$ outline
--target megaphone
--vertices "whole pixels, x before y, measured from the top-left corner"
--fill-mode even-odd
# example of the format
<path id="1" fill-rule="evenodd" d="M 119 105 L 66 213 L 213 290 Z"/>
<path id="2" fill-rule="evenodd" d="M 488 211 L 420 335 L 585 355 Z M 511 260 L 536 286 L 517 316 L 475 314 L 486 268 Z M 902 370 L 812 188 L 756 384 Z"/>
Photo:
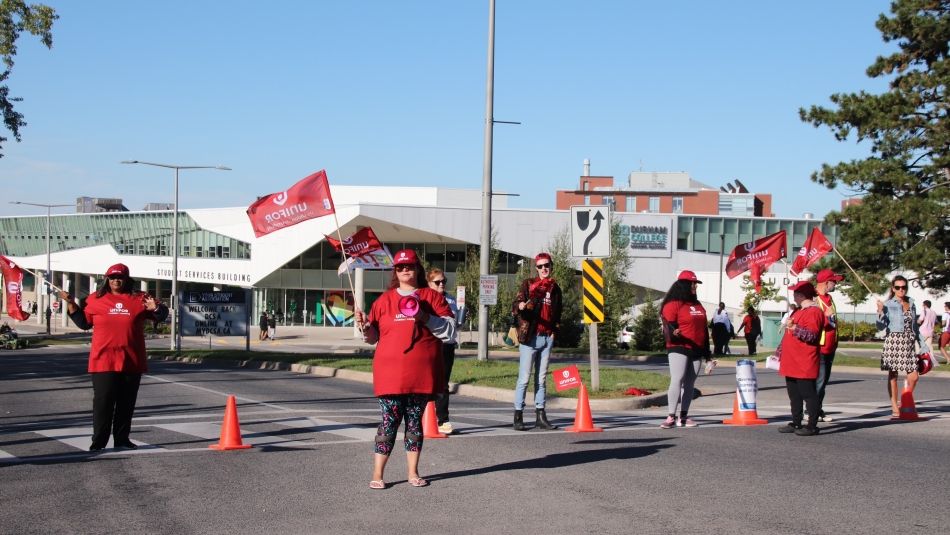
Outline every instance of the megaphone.
<path id="1" fill-rule="evenodd" d="M 419 300 L 416 294 L 411 294 L 406 296 L 401 297 L 398 303 L 399 310 L 405 317 L 415 317 L 418 313 L 420 309 L 420 305 Z"/>

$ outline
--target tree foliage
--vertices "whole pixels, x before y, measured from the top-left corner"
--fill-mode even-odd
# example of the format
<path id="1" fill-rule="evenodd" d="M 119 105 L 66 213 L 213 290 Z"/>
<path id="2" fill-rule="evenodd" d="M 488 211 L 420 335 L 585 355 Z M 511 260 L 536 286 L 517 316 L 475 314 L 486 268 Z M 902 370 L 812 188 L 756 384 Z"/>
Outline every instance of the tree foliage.
<path id="1" fill-rule="evenodd" d="M 40 4 L 28 4 L 22 0 L 0 0 L 0 52 L 5 68 L 0 73 L 0 109 L 5 127 L 9 130 L 17 141 L 21 140 L 20 129 L 26 125 L 22 114 L 14 110 L 14 102 L 21 102 L 22 98 L 10 96 L 7 81 L 11 73 L 17 51 L 17 40 L 24 31 L 38 37 L 47 48 L 52 48 L 52 24 L 58 17 L 53 8 Z M 0 135 L 0 150 L 7 138 Z"/>
<path id="2" fill-rule="evenodd" d="M 838 249 L 876 292 L 885 289 L 887 275 L 894 270 L 904 270 L 922 286 L 942 291 L 950 287 L 950 231 L 950 129 L 947 88 L 950 83 L 950 62 L 947 57 L 950 44 L 950 0 L 895 0 L 891 5 L 891 16 L 881 15 L 876 24 L 885 42 L 895 42 L 898 50 L 890 55 L 878 57 L 866 72 L 871 78 L 887 78 L 890 90 L 881 94 L 858 93 L 834 94 L 829 98 L 835 107 L 814 106 L 800 109 L 800 119 L 817 127 L 826 125 L 840 142 L 851 138 L 869 144 L 872 155 L 864 159 L 823 166 L 811 176 L 813 181 L 831 188 L 843 185 L 861 198 L 861 202 L 827 215 L 827 221 L 838 225 L 841 231 Z M 867 292 L 855 284 L 854 297 L 865 297 Z"/>

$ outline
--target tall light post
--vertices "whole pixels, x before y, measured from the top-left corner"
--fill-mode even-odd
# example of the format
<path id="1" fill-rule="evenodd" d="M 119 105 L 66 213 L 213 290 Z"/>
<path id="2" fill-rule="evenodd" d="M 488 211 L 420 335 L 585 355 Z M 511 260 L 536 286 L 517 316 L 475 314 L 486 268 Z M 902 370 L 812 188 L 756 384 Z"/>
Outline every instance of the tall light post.
<path id="1" fill-rule="evenodd" d="M 46 227 L 46 252 L 47 266 L 44 276 L 47 289 L 45 317 L 46 321 L 46 334 L 51 335 L 51 316 L 52 312 L 50 307 L 51 301 L 49 297 L 49 284 L 51 277 L 51 209 L 57 207 L 75 206 L 72 204 L 49 204 L 14 201 L 10 201 L 11 204 L 24 205 L 43 207 L 47 208 Z"/>
<path id="2" fill-rule="evenodd" d="M 180 339 L 178 331 L 178 302 L 177 298 L 178 272 L 178 262 L 179 250 L 178 246 L 179 212 L 179 170 L 198 169 L 214 169 L 228 171 L 232 169 L 223 165 L 211 166 L 179 165 L 149 162 L 134 160 L 123 160 L 121 164 L 138 164 L 173 169 L 175 173 L 174 190 L 172 261 L 172 284 L 170 304 L 171 316 L 171 339 L 170 348 L 176 352 L 180 351 Z"/>

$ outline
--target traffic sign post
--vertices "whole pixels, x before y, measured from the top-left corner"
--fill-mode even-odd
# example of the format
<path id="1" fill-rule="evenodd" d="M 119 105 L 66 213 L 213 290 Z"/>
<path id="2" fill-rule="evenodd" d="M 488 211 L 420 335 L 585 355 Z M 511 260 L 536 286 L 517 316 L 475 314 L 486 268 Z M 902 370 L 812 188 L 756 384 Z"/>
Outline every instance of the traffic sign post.
<path id="1" fill-rule="evenodd" d="M 582 206 L 571 206 L 571 218 L 572 256 L 579 258 L 602 258 L 609 257 L 611 248 L 610 229 L 611 224 L 609 206 Z"/>
<path id="2" fill-rule="evenodd" d="M 582 294 L 583 322 L 589 324 L 590 357 L 591 361 L 591 389 L 595 391 L 599 390 L 599 358 L 598 335 L 598 324 L 603 322 L 605 317 L 604 294 L 603 259 L 585 259 L 582 263 L 582 282 L 583 290 Z"/>

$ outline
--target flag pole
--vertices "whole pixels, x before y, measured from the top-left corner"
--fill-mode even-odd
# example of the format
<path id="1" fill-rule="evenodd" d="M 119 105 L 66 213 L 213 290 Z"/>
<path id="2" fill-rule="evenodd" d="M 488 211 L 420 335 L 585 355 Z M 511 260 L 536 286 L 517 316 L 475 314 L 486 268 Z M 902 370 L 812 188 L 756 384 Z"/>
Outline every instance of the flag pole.
<path id="1" fill-rule="evenodd" d="M 836 248 L 837 247 L 832 246 L 832 249 L 839 257 L 851 271 L 868 292 L 870 294 L 874 294 L 865 282 L 861 277 L 852 267 Z"/>

